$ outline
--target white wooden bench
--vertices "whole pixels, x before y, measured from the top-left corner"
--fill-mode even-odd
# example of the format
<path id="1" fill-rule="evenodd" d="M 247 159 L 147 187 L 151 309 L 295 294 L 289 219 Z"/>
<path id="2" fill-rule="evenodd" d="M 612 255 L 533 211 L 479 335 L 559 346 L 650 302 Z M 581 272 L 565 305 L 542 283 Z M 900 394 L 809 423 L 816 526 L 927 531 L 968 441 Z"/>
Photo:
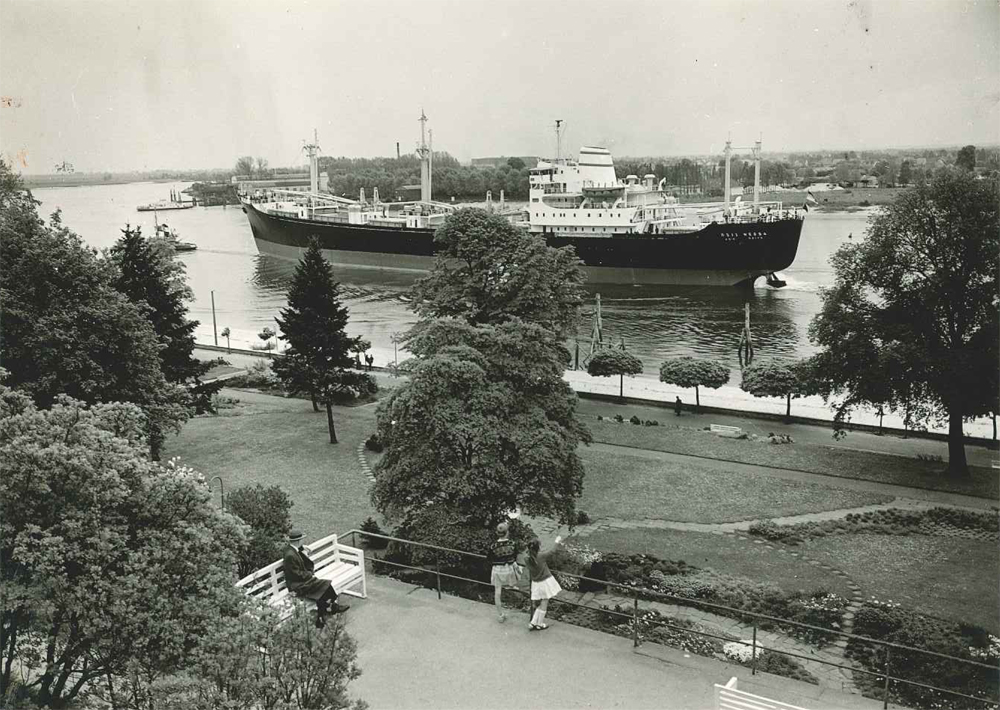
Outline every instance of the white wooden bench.
<path id="1" fill-rule="evenodd" d="M 736 438 L 742 435 L 742 429 L 739 427 L 723 425 L 711 424 L 710 429 L 711 432 L 720 436 Z"/>
<path id="2" fill-rule="evenodd" d="M 749 693 L 737 689 L 738 677 L 732 677 L 726 685 L 715 684 L 715 703 L 716 710 L 807 710 L 799 706 L 796 706 Z"/>
<path id="3" fill-rule="evenodd" d="M 334 534 L 305 546 L 306 552 L 315 565 L 314 573 L 316 577 L 330 581 L 336 593 L 367 598 L 364 556 L 363 550 L 341 544 L 336 540 L 338 535 Z M 282 620 L 292 615 L 295 601 L 316 605 L 313 600 L 298 597 L 287 590 L 282 559 L 271 564 L 241 579 L 235 586 L 242 589 L 250 596 L 255 597 L 278 609 Z"/>

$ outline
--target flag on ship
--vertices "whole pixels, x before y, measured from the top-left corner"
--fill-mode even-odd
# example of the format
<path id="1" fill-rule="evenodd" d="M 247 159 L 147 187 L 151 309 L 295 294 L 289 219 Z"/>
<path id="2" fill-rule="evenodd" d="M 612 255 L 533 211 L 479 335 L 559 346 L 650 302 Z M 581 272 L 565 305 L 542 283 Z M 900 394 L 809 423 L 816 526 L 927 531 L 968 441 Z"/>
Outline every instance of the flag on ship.
<path id="1" fill-rule="evenodd" d="M 809 190 L 806 193 L 806 203 L 802 206 L 807 213 L 809 209 L 809 203 L 818 204 L 818 201 Z"/>

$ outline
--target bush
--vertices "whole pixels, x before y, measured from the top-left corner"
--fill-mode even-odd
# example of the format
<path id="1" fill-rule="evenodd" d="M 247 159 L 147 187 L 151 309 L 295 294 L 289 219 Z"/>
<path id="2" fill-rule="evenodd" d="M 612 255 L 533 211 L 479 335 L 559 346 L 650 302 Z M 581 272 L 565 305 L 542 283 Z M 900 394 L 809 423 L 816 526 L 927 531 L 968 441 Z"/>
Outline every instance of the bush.
<path id="1" fill-rule="evenodd" d="M 384 449 L 384 445 L 378 433 L 374 433 L 366 440 L 365 445 L 366 449 L 375 453 L 381 453 Z"/>
<path id="2" fill-rule="evenodd" d="M 995 664 L 1000 658 L 1000 641 L 981 628 L 968 624 L 955 623 L 905 609 L 899 603 L 872 598 L 865 602 L 855 617 L 854 634 L 924 649 L 947 655 L 994 665 L 992 670 L 921 653 L 892 649 L 890 672 L 894 676 L 980 697 L 996 697 L 1000 686 Z M 884 669 L 885 651 L 877 645 L 852 637 L 845 654 L 870 670 L 879 672 Z M 893 688 L 894 700 L 910 707 L 942 707 L 940 694 L 904 683 L 896 683 Z M 881 677 L 856 674 L 857 682 L 866 696 L 880 697 L 882 682 Z M 948 707 L 984 707 L 976 702 Z"/>
<path id="3" fill-rule="evenodd" d="M 380 535 L 385 534 L 378 522 L 370 516 L 361 524 L 360 529 L 364 532 Z M 365 545 L 372 549 L 384 549 L 388 546 L 389 541 L 381 538 L 362 535 L 362 539 Z"/>
<path id="4" fill-rule="evenodd" d="M 631 416 L 629 420 L 631 424 L 636 425 L 642 425 L 642 421 L 638 416 L 634 415 L 632 416 Z"/>
<path id="5" fill-rule="evenodd" d="M 584 511 L 580 510 L 581 511 L 577 511 L 576 521 L 576 525 L 587 525 L 591 523 L 591 519 L 588 514 Z"/>
<path id="6" fill-rule="evenodd" d="M 618 414 L 614 415 L 614 420 L 619 423 L 623 423 L 624 422 L 624 418 L 621 414 Z"/>
<path id="7" fill-rule="evenodd" d="M 246 547 L 240 553 L 238 561 L 238 572 L 240 578 L 279 559 L 284 539 L 292 528 L 290 512 L 293 503 L 287 494 L 278 486 L 265 487 L 257 484 L 234 489 L 226 498 L 226 506 L 229 511 L 237 516 L 251 528 Z"/>
<path id="8" fill-rule="evenodd" d="M 769 540 L 783 542 L 787 541 L 794 536 L 792 529 L 793 526 L 780 526 L 770 520 L 763 520 L 752 523 L 748 530 L 749 534 Z"/>
<path id="9" fill-rule="evenodd" d="M 659 424 L 658 420 L 647 420 L 644 422 L 645 426 L 658 426 Z"/>

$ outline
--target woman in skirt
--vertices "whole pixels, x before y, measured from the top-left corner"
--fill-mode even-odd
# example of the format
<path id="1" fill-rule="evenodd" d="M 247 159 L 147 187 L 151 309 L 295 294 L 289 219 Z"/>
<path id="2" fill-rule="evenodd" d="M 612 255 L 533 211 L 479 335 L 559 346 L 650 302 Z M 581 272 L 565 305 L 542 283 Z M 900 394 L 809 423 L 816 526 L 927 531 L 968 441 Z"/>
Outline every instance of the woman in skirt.
<path id="1" fill-rule="evenodd" d="M 529 625 L 529 630 L 544 630 L 548 628 L 544 621 L 547 612 L 548 600 L 556 596 L 561 590 L 559 583 L 551 573 L 544 555 L 540 553 L 540 542 L 536 537 L 528 545 L 526 565 L 530 575 L 532 606 L 538 601 L 538 606 L 535 610 Z M 558 536 L 554 542 L 558 545 L 562 540 Z"/>

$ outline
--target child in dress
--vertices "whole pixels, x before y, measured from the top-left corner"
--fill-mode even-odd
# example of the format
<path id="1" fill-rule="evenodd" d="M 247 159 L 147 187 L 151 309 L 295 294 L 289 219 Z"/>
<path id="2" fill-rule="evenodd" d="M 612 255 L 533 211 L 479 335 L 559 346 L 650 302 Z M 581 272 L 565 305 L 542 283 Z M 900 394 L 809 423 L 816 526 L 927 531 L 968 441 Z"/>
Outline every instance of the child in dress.
<path id="1" fill-rule="evenodd" d="M 555 597 L 561 590 L 559 583 L 551 573 L 544 555 L 540 553 L 540 542 L 536 537 L 528 545 L 526 566 L 530 576 L 532 606 L 538 601 L 538 605 L 533 614 L 529 626 L 529 630 L 544 630 L 549 627 L 544 623 L 549 599 Z M 562 537 L 557 537 L 555 541 L 556 545 L 560 544 Z"/>

